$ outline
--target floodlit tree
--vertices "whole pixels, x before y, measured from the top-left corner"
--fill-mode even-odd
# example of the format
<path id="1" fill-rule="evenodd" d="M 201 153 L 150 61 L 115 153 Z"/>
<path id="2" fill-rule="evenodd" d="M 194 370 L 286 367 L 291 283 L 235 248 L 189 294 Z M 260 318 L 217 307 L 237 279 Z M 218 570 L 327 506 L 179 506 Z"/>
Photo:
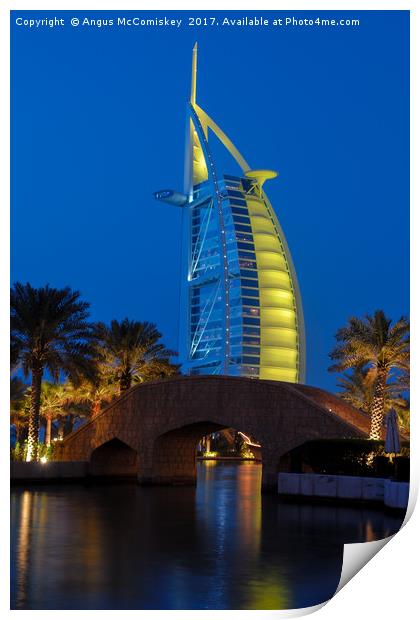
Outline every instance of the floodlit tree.
<path id="1" fill-rule="evenodd" d="M 68 412 L 65 407 L 72 402 L 72 395 L 70 386 L 68 384 L 54 383 L 43 381 L 41 388 L 41 401 L 40 414 L 45 420 L 45 443 L 48 447 L 51 444 L 52 426 L 53 421 L 59 418 L 66 416 Z"/>
<path id="2" fill-rule="evenodd" d="M 393 371 L 396 378 L 401 371 L 401 377 L 409 373 L 409 322 L 404 316 L 393 324 L 391 319 L 387 318 L 382 310 L 376 310 L 372 316 L 367 314 L 363 319 L 351 317 L 346 326 L 336 332 L 337 345 L 330 355 L 331 359 L 335 362 L 328 370 L 342 372 L 351 368 L 371 368 L 375 370 L 375 375 L 372 400 L 370 407 L 371 423 L 370 438 L 380 440 L 383 417 L 385 409 L 385 396 L 387 383 Z"/>
<path id="3" fill-rule="evenodd" d="M 31 401 L 30 410 L 27 461 L 37 459 L 37 453 L 41 399 L 41 386 L 44 373 L 48 371 L 54 381 L 58 381 L 61 374 L 72 378 L 77 383 L 82 375 L 91 373 L 94 363 L 93 331 L 87 320 L 89 304 L 80 299 L 80 293 L 69 288 L 55 289 L 48 285 L 35 289 L 29 284 L 15 283 L 11 291 L 11 342 L 12 358 L 15 366 L 20 366 L 26 376 L 31 376 Z"/>
<path id="4" fill-rule="evenodd" d="M 119 391 L 118 384 L 113 380 L 113 376 L 109 369 L 103 363 L 98 363 L 96 374 L 90 378 L 85 378 L 79 385 L 75 387 L 74 394 L 74 402 L 84 405 L 88 407 L 87 417 L 92 418 L 99 414 L 103 406 L 109 404 L 113 398 L 117 396 Z"/>
<path id="5" fill-rule="evenodd" d="M 350 373 L 344 373 L 338 380 L 338 387 L 341 388 L 338 394 L 342 399 L 347 401 L 353 406 L 366 413 L 370 414 L 374 395 L 376 375 L 376 368 L 356 368 Z M 394 409 L 398 416 L 400 426 L 405 432 L 409 432 L 409 403 L 408 399 L 404 397 L 404 385 L 399 377 L 394 380 L 387 383 L 385 387 L 384 396 L 384 413 L 387 413 L 390 409 Z"/>
<path id="6" fill-rule="evenodd" d="M 169 362 L 169 357 L 176 354 L 172 351 L 167 349 L 164 344 L 159 342 L 161 335 L 155 324 L 147 322 L 132 321 L 126 318 L 120 322 L 114 319 L 109 326 L 101 322 L 96 325 L 95 335 L 99 344 L 99 354 L 105 362 L 119 385 L 120 394 L 129 389 L 134 381 L 141 382 L 177 374 L 179 368 Z"/>

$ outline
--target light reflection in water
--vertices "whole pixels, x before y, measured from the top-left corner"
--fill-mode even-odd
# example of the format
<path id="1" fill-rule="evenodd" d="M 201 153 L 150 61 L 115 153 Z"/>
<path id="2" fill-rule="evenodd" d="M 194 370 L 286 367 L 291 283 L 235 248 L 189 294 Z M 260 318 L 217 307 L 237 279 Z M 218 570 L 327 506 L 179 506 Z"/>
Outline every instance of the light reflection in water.
<path id="1" fill-rule="evenodd" d="M 16 488 L 12 490 L 12 609 L 283 609 L 314 605 L 330 597 L 335 590 L 340 576 L 343 542 L 358 542 L 380 538 L 398 530 L 402 520 L 374 510 L 283 503 L 275 496 L 260 496 L 261 466 L 255 463 L 229 464 L 206 462 L 198 465 L 198 487 L 143 488 L 133 485 L 44 487 L 29 491 Z"/>
<path id="2" fill-rule="evenodd" d="M 17 506 L 12 504 L 12 520 L 14 508 L 15 510 L 15 518 L 17 518 L 19 523 L 18 530 L 17 557 L 16 586 L 16 595 L 17 607 L 22 608 L 26 608 L 26 601 L 27 593 L 29 588 L 28 577 L 29 560 L 31 527 L 31 510 L 33 495 L 28 491 L 24 491 L 20 500 L 20 511 L 16 510 Z"/>

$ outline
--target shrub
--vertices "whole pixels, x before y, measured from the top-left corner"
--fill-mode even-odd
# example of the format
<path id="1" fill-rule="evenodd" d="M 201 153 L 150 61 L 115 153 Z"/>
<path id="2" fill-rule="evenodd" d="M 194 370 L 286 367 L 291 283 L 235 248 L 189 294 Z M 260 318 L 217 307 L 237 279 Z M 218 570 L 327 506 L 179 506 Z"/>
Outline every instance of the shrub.
<path id="1" fill-rule="evenodd" d="M 409 447 L 408 443 L 403 443 L 400 454 L 392 464 L 384 452 L 384 441 L 365 439 L 338 439 L 336 440 L 315 440 L 307 442 L 293 450 L 282 458 L 280 464 L 280 469 L 298 473 L 306 471 L 312 471 L 318 473 L 345 475 L 364 476 L 408 478 L 409 462 Z"/>
<path id="2" fill-rule="evenodd" d="M 11 461 L 26 461 L 28 443 L 26 439 L 23 443 L 16 442 L 14 448 L 11 448 Z M 54 449 L 55 447 L 53 443 L 48 446 L 46 444 L 39 442 L 38 445 L 38 460 L 45 456 L 48 460 L 52 460 L 54 453 Z"/>

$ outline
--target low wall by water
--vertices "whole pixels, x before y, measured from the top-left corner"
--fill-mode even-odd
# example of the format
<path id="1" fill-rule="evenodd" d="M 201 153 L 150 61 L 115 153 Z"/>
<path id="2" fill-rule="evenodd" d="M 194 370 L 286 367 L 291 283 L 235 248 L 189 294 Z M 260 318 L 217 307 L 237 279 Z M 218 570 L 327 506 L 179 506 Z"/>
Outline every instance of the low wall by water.
<path id="1" fill-rule="evenodd" d="M 394 482 L 390 480 L 385 480 L 384 489 L 384 502 L 385 506 L 392 508 L 401 509 L 406 509 L 408 504 L 409 494 L 409 482 Z"/>
<path id="2" fill-rule="evenodd" d="M 10 465 L 11 483 L 38 482 L 73 480 L 85 479 L 88 473 L 88 463 L 83 461 L 63 462 L 53 461 L 45 463 L 35 462 L 26 462 L 12 461 Z"/>
<path id="3" fill-rule="evenodd" d="M 399 509 L 405 509 L 408 503 L 409 487 L 409 482 L 395 482 L 389 479 L 364 477 L 316 474 L 308 473 L 300 474 L 283 472 L 278 474 L 278 494 L 285 496 L 297 496 L 311 498 L 328 498 L 340 500 L 351 500 L 381 503 L 387 507 Z"/>
<path id="4" fill-rule="evenodd" d="M 390 508 L 405 509 L 408 503 L 409 489 L 409 482 L 395 482 L 389 479 L 334 475 L 282 473 L 278 473 L 278 493 L 284 496 L 362 501 L 380 503 Z M 86 479 L 89 475 L 89 462 L 79 461 L 57 462 L 51 461 L 47 463 L 33 462 L 10 462 L 11 484 L 74 481 Z"/>

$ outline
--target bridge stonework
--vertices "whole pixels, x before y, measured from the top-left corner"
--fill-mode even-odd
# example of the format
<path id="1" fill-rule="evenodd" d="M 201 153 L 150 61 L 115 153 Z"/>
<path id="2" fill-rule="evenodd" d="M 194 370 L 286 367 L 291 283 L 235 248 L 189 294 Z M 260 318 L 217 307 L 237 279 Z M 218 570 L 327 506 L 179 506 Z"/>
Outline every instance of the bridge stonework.
<path id="1" fill-rule="evenodd" d="M 257 439 L 262 444 L 263 488 L 273 488 L 276 484 L 279 460 L 285 453 L 309 440 L 323 438 L 366 437 L 369 432 L 369 418 L 335 396 L 317 388 L 295 384 L 238 377 L 212 376 L 181 377 L 133 387 L 94 418 L 67 437 L 57 449 L 57 461 L 88 461 L 91 475 L 136 475 L 141 484 L 194 483 L 196 478 L 195 452 L 198 441 L 202 436 L 229 427 L 239 430 Z"/>

